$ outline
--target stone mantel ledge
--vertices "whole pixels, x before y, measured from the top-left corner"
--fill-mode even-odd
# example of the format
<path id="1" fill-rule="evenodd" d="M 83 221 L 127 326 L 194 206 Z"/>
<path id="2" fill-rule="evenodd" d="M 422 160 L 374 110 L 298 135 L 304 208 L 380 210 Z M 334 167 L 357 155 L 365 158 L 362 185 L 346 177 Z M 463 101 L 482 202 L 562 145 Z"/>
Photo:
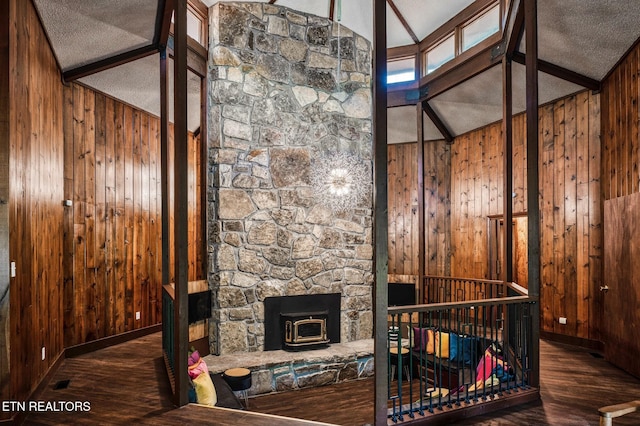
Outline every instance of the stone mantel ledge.
<path id="1" fill-rule="evenodd" d="M 332 344 L 325 348 L 312 350 L 295 352 L 282 350 L 270 351 L 234 353 L 219 356 L 213 355 L 207 355 L 204 359 L 210 372 L 215 373 L 220 373 L 230 368 L 242 367 L 253 371 L 273 368 L 288 364 L 303 364 L 340 362 L 373 356 L 374 339 L 364 339 L 351 342 Z"/>

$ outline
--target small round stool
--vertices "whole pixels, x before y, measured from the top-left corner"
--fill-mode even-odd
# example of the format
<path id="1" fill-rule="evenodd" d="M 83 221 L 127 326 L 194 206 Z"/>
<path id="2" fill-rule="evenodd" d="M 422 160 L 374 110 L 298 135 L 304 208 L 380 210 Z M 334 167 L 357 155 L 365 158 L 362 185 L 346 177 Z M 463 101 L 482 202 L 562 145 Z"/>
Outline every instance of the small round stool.
<path id="1" fill-rule="evenodd" d="M 248 398 L 247 391 L 252 385 L 251 370 L 244 368 L 233 368 L 227 370 L 223 372 L 222 376 L 229 385 L 232 390 L 241 392 L 244 398 L 245 402 L 245 407 L 249 408 L 248 407 Z"/>
<path id="2" fill-rule="evenodd" d="M 408 380 L 410 378 L 409 359 L 409 349 L 402 347 L 400 351 L 401 358 L 402 362 L 402 369 Z M 398 365 L 398 346 L 389 348 L 390 357 L 391 365 L 391 380 L 395 377 L 396 370 Z"/>

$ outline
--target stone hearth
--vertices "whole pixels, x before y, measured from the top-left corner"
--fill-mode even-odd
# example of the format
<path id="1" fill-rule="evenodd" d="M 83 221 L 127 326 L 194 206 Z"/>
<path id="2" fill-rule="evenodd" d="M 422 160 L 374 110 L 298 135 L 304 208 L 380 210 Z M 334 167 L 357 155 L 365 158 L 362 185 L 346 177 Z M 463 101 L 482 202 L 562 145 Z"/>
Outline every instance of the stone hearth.
<path id="1" fill-rule="evenodd" d="M 252 352 L 236 353 L 219 356 L 209 355 L 204 358 L 210 372 L 219 373 L 231 368 L 241 367 L 250 369 L 252 373 L 252 386 L 249 390 L 249 395 L 255 395 L 278 392 L 331 384 L 349 380 L 354 380 L 373 376 L 373 339 L 366 339 L 353 342 L 333 344 L 326 348 L 312 351 L 296 352 L 289 352 L 280 350 L 268 352 L 268 357 L 263 353 Z"/>
<path id="2" fill-rule="evenodd" d="M 214 296 L 210 332 L 211 352 L 222 355 L 241 352 L 255 352 L 264 350 L 264 299 L 271 296 L 341 293 L 341 343 L 371 338 L 373 321 L 372 304 L 372 181 L 366 198 L 356 209 L 337 213 L 314 199 L 310 176 L 313 164 L 325 155 L 337 151 L 356 155 L 371 171 L 371 45 L 366 39 L 324 18 L 300 13 L 284 7 L 262 3 L 220 3 L 210 8 L 210 32 L 208 113 L 208 167 L 207 192 L 210 269 L 208 279 Z"/>

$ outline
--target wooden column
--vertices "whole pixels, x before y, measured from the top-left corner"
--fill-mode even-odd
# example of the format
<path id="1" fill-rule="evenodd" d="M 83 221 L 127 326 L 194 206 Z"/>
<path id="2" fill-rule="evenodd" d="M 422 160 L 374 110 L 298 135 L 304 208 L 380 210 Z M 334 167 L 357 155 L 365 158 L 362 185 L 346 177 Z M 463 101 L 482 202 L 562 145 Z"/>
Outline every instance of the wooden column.
<path id="1" fill-rule="evenodd" d="M 162 218 L 162 256 L 162 285 L 169 284 L 170 269 L 169 219 L 170 215 L 169 208 L 168 150 L 169 132 L 168 101 L 168 93 L 169 89 L 168 85 L 167 60 L 167 53 L 165 47 L 160 52 L 160 110 L 161 164 L 161 186 L 162 208 L 161 212 Z"/>
<path id="2" fill-rule="evenodd" d="M 540 308 L 539 304 L 540 286 L 540 218 L 539 195 L 539 158 L 538 127 L 538 75 L 537 14 L 537 0 L 524 0 L 525 29 L 526 37 L 526 105 L 527 175 L 527 184 L 528 238 L 528 284 L 529 296 L 535 299 L 536 303 L 532 307 L 532 329 L 533 333 L 531 350 L 532 360 L 530 380 L 530 384 L 535 387 L 539 386 L 539 344 Z"/>
<path id="3" fill-rule="evenodd" d="M 387 425 L 387 385 L 388 377 L 387 354 L 387 332 L 388 322 L 387 318 L 388 302 L 387 286 L 388 282 L 388 232 L 387 165 L 388 150 L 387 143 L 387 114 L 386 69 L 387 56 L 386 47 L 386 0 L 374 0 L 373 21 L 373 32 L 374 36 L 373 47 L 373 137 L 374 145 L 373 152 L 374 166 L 373 170 L 374 212 L 373 224 L 374 228 L 374 266 L 375 270 L 374 291 L 374 339 L 375 391 L 374 412 L 376 425 Z"/>
<path id="4" fill-rule="evenodd" d="M 208 267 L 208 240 L 209 230 L 207 212 L 207 197 L 208 185 L 207 181 L 208 165 L 208 141 L 207 112 L 207 102 L 208 86 L 206 76 L 201 77 L 201 83 L 200 87 L 201 93 L 200 136 L 200 171 L 199 169 L 201 186 L 199 195 L 201 204 L 200 209 L 200 215 L 202 235 L 202 244 L 200 249 L 202 254 L 202 260 L 201 264 L 197 265 L 201 270 L 201 276 L 207 281 L 209 272 Z"/>
<path id="5" fill-rule="evenodd" d="M 512 91 L 512 63 L 510 58 L 505 55 L 502 62 L 503 72 L 503 118 L 502 122 L 503 132 L 503 171 L 504 175 L 503 184 L 503 215 L 505 231 L 504 236 L 505 240 L 503 246 L 504 250 L 503 255 L 505 265 L 504 266 L 504 283 L 513 282 L 513 204 L 512 200 L 513 186 L 513 166 L 512 121 L 512 104 L 513 100 Z"/>
<path id="6" fill-rule="evenodd" d="M 10 1 L 2 1 L 0 5 L 0 148 L 0 330 L 9 330 L 10 297 L 9 299 L 10 274 L 9 227 L 9 162 L 10 148 L 9 119 L 10 115 L 9 96 L 9 76 L 10 72 L 9 63 L 9 34 L 10 30 L 9 7 Z M 6 401 L 10 399 L 10 368 L 9 361 L 10 333 L 2 332 L 0 336 L 0 400 Z M 0 419 L 5 418 L 0 413 Z"/>
<path id="7" fill-rule="evenodd" d="M 175 373 L 176 389 L 175 402 L 179 407 L 188 404 L 188 377 L 187 368 L 188 334 L 188 168 L 187 101 L 187 0 L 176 0 L 174 18 L 174 197 L 174 226 L 175 302 L 174 306 L 175 334 L 174 346 L 175 350 Z"/>
<path id="8" fill-rule="evenodd" d="M 426 99 L 417 105 L 417 163 L 418 211 L 418 268 L 418 278 L 419 296 L 417 300 L 418 304 L 426 303 L 424 291 L 424 281 L 426 256 L 425 237 L 425 216 L 424 212 L 425 208 L 424 201 L 424 108 L 427 103 Z"/>

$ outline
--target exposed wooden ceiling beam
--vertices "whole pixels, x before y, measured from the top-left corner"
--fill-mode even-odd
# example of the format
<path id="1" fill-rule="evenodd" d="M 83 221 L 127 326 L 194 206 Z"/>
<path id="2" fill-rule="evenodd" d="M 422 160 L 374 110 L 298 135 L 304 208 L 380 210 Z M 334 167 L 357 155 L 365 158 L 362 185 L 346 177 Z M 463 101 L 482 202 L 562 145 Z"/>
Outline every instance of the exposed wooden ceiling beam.
<path id="1" fill-rule="evenodd" d="M 393 1 L 394 0 L 387 0 L 387 3 L 393 11 L 402 24 L 405 29 L 414 42 L 414 43 L 419 45 L 420 41 L 406 20 Z"/>
<path id="2" fill-rule="evenodd" d="M 63 79 L 68 82 L 112 68 L 154 54 L 167 45 L 168 41 L 171 24 L 171 19 L 174 8 L 174 0 L 159 0 L 158 10 L 156 16 L 154 36 L 150 45 L 138 48 L 67 70 L 63 72 Z"/>
<path id="3" fill-rule="evenodd" d="M 521 0 L 513 0 L 511 3 L 511 7 L 504 38 L 506 46 L 506 50 L 505 50 L 507 57 L 510 57 L 516 50 L 520 44 L 524 33 L 524 11 Z"/>
<path id="4" fill-rule="evenodd" d="M 167 45 L 171 24 L 171 20 L 174 8 L 174 0 L 159 0 L 159 6 L 156 21 L 155 31 L 153 43 L 156 46 L 165 46 Z"/>
<path id="5" fill-rule="evenodd" d="M 426 101 L 462 83 L 492 67 L 501 61 L 503 54 L 495 54 L 500 50 L 502 43 L 500 42 L 488 47 L 478 54 L 472 57 L 463 63 L 440 75 L 436 78 L 429 80 L 429 75 L 424 78 L 425 82 L 421 86 L 421 92 L 426 92 Z"/>
<path id="6" fill-rule="evenodd" d="M 601 82 L 573 71 L 543 60 L 538 59 L 537 64 L 537 69 L 542 72 L 581 86 L 594 91 L 601 91 Z M 526 61 L 526 57 L 525 54 L 518 52 L 514 52 L 512 56 L 513 61 L 525 65 Z"/>
<path id="7" fill-rule="evenodd" d="M 68 82 L 112 68 L 154 54 L 158 52 L 158 47 L 153 44 L 117 55 L 96 61 L 91 63 L 67 70 L 63 74 L 64 81 Z"/>
<path id="8" fill-rule="evenodd" d="M 389 90 L 387 100 L 389 106 L 394 107 L 410 105 L 414 105 L 423 100 L 429 100 L 481 73 L 501 62 L 503 55 L 501 50 L 503 46 L 500 41 L 489 46 L 476 55 L 457 65 L 446 72 L 439 75 L 434 78 L 428 75 L 421 79 L 419 87 L 405 87 L 401 89 Z"/>
<path id="9" fill-rule="evenodd" d="M 454 139 L 450 131 L 446 125 L 442 121 L 435 111 L 431 107 L 426 100 L 422 102 L 422 110 L 424 111 L 434 124 L 443 137 L 448 143 L 452 143 Z"/>

